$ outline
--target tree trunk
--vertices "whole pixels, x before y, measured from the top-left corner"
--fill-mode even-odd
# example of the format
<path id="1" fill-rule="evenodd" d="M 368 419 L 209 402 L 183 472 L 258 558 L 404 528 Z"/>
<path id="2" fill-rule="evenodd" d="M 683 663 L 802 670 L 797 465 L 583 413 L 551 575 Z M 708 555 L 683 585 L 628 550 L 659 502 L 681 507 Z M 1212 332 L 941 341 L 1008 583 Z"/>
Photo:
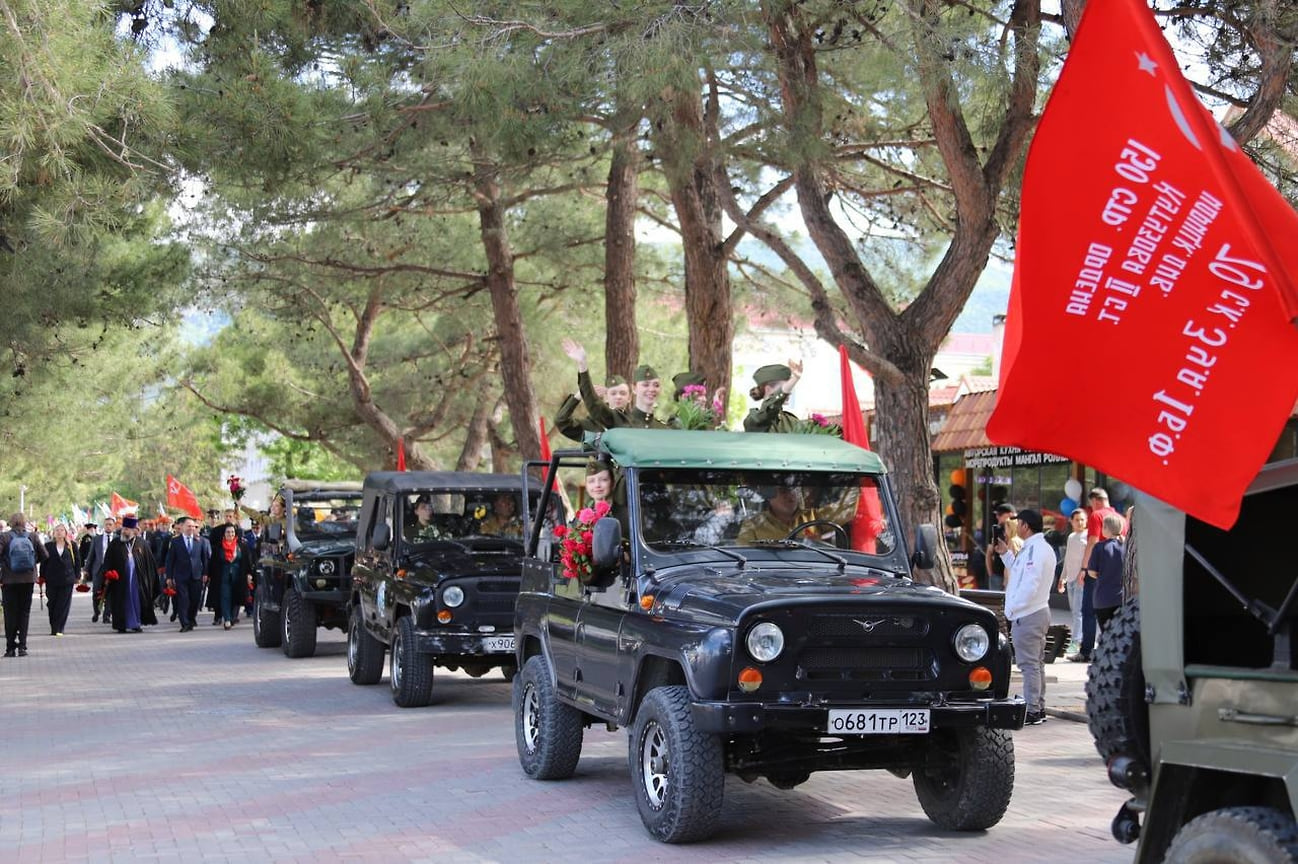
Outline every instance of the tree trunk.
<path id="1" fill-rule="evenodd" d="M 662 153 L 666 177 L 682 238 L 690 370 L 703 375 L 711 391 L 723 386 L 729 394 L 734 335 L 732 299 L 722 222 L 722 200 L 717 184 L 723 173 L 717 170 L 716 157 L 709 146 L 699 90 L 670 90 L 666 96 L 667 105 L 658 125 L 657 145 Z"/>
<path id="2" fill-rule="evenodd" d="M 488 442 L 488 425 L 494 406 L 492 402 L 486 398 L 479 398 L 466 429 L 465 440 L 456 464 L 455 470 L 461 472 L 470 472 L 478 470 L 483 451 Z M 493 463 L 493 470 L 498 470 Z"/>
<path id="3" fill-rule="evenodd" d="M 518 450 L 529 458 L 540 458 L 540 448 L 535 395 L 530 376 L 531 365 L 529 348 L 523 325 L 514 278 L 513 257 L 505 222 L 505 209 L 492 165 L 482 157 L 479 147 L 475 147 L 474 195 L 480 220 L 480 231 L 487 262 L 486 282 L 491 300 L 501 360 L 501 372 L 505 397 Z"/>
<path id="4" fill-rule="evenodd" d="M 640 111 L 622 111 L 615 118 L 614 141 L 606 191 L 605 266 L 605 356 L 607 373 L 620 375 L 630 380 L 633 367 L 637 364 L 640 350 L 636 321 L 635 240 L 634 230 L 637 206 L 640 151 L 635 139 L 635 131 L 640 119 Z"/>

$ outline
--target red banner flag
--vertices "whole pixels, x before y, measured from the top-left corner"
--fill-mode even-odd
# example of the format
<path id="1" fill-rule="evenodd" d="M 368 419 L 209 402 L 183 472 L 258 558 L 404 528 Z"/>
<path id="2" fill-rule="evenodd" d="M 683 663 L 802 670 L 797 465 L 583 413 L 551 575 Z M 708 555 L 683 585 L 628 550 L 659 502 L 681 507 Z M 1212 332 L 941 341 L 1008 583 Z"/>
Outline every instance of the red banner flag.
<path id="1" fill-rule="evenodd" d="M 865 449 L 870 449 L 867 431 L 855 388 L 846 347 L 839 345 L 842 404 L 841 426 L 844 440 Z M 869 553 L 876 552 L 876 539 L 883 523 L 882 508 L 877 489 L 873 485 L 866 489 L 863 485 L 851 531 L 853 549 Z"/>
<path id="2" fill-rule="evenodd" d="M 203 512 L 195 495 L 190 489 L 170 474 L 166 476 L 167 491 L 166 502 L 168 506 L 182 511 L 195 518 L 202 519 Z"/>
<path id="3" fill-rule="evenodd" d="M 404 438 L 399 436 L 397 444 L 396 470 L 403 472 L 407 470 L 406 465 L 404 442 Z"/>
<path id="4" fill-rule="evenodd" d="M 1141 0 L 1091 0 L 1029 152 L 1022 189 L 1021 220 L 997 405 L 986 430 L 994 442 L 1056 453 L 1087 463 L 1221 528 L 1235 522 L 1243 492 L 1269 454 L 1298 397 L 1298 333 L 1289 321 L 1298 310 L 1292 281 L 1298 274 L 1298 216 L 1198 102 L 1151 13 Z M 1086 364 L 1064 390 L 1045 386 L 1049 371 L 1070 360 Z"/>
<path id="5" fill-rule="evenodd" d="M 114 491 L 110 498 L 110 511 L 115 516 L 119 516 L 123 514 L 135 515 L 138 511 L 138 503 L 124 498 Z"/>
<path id="6" fill-rule="evenodd" d="M 539 433 L 541 454 L 541 458 L 548 462 L 552 456 L 552 451 L 548 435 L 544 418 L 543 417 L 538 420 L 539 426 Z"/>

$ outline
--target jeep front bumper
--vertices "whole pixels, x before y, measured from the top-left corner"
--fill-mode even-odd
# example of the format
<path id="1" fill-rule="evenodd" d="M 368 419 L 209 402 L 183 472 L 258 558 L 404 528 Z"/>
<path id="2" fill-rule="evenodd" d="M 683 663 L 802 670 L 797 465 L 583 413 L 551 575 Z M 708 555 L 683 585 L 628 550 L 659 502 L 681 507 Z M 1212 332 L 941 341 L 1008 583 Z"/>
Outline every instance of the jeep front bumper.
<path id="1" fill-rule="evenodd" d="M 849 708 L 857 706 L 839 705 L 816 707 L 764 703 L 718 702 L 694 702 L 691 707 L 695 724 L 701 731 L 718 734 L 754 733 L 763 731 L 804 732 L 838 736 L 827 731 L 829 708 Z M 930 712 L 930 724 L 933 729 L 979 727 L 1017 730 L 1023 727 L 1026 711 L 1026 703 L 1016 700 L 963 703 L 929 706 L 900 703 L 872 704 L 871 708 L 927 708 Z"/>
<path id="2" fill-rule="evenodd" d="M 448 630 L 421 630 L 416 631 L 416 649 L 418 653 L 438 655 L 499 657 L 502 661 L 514 660 L 514 636 L 512 632 L 498 633 L 485 633 Z"/>

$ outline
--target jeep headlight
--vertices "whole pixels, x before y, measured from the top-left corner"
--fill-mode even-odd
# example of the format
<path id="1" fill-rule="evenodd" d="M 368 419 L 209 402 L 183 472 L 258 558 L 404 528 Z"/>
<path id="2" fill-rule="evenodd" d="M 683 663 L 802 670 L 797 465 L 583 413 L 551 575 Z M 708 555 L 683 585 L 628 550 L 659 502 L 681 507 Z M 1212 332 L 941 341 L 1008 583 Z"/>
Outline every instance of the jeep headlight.
<path id="1" fill-rule="evenodd" d="M 770 622 L 760 622 L 749 630 L 746 640 L 746 646 L 748 651 L 753 658 L 761 662 L 770 662 L 777 658 L 783 650 L 784 644 L 784 634 L 778 626 Z"/>
<path id="2" fill-rule="evenodd" d="M 332 575 L 335 571 L 335 563 L 331 560 L 326 559 L 318 562 L 318 571 L 323 575 L 327 576 Z"/>
<path id="3" fill-rule="evenodd" d="M 990 638 L 985 628 L 977 624 L 967 624 L 957 630 L 953 642 L 955 651 L 960 658 L 967 662 L 974 662 L 985 656 L 990 647 Z"/>
<path id="4" fill-rule="evenodd" d="M 442 596 L 442 601 L 445 606 L 452 608 L 456 608 L 463 604 L 465 597 L 463 589 L 458 586 L 450 586 L 443 591 Z"/>

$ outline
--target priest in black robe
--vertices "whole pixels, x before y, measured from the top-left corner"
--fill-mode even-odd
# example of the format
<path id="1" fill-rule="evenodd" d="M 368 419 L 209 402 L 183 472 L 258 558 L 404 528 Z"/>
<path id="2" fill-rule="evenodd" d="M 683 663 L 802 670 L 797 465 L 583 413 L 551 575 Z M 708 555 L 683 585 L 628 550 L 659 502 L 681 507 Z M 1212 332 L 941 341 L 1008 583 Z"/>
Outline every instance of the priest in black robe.
<path id="1" fill-rule="evenodd" d="M 154 600 L 158 594 L 157 569 L 149 545 L 139 534 L 137 517 L 124 515 L 121 522 L 121 534 L 108 546 L 104 564 L 106 600 L 112 613 L 112 625 L 117 632 L 142 632 L 142 625 L 157 625 L 154 609 Z M 111 570 L 117 573 L 115 580 L 108 578 Z"/>

